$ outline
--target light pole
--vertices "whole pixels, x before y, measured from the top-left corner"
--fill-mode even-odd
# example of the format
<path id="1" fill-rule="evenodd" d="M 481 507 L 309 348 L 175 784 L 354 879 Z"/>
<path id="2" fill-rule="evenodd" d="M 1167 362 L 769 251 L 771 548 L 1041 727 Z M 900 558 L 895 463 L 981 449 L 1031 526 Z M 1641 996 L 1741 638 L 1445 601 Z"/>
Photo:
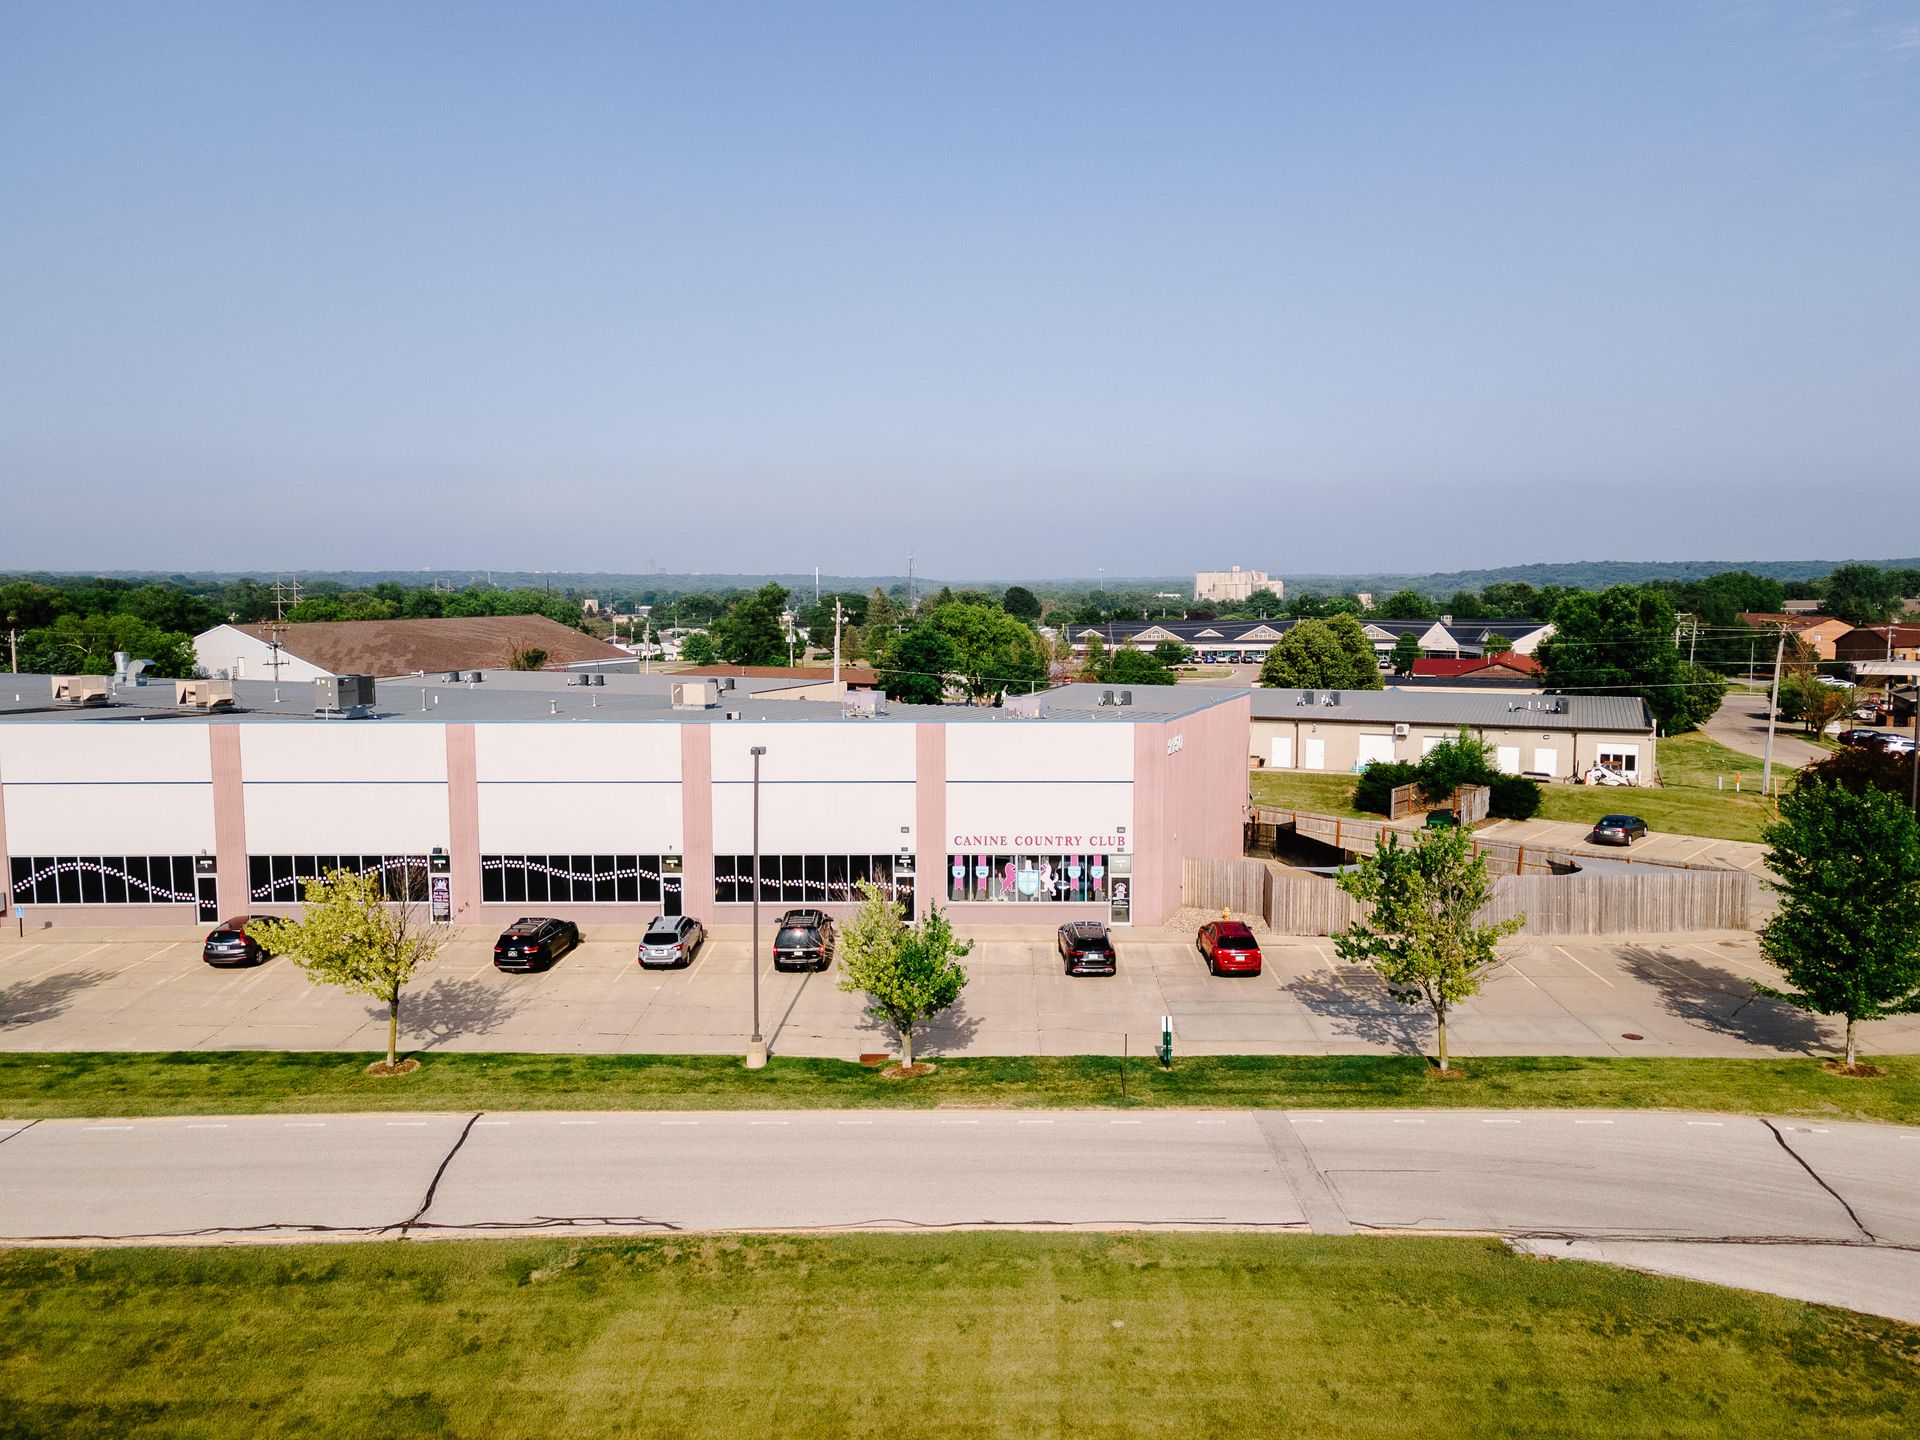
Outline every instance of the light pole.
<path id="1" fill-rule="evenodd" d="M 761 761 L 766 752 L 766 746 L 754 746 L 750 748 L 753 765 L 752 794 L 752 841 L 753 861 L 752 890 L 752 961 L 751 965 L 753 1022 L 746 1060 L 747 1069 L 765 1068 L 768 1057 L 768 1047 L 761 1033 L 758 977 L 761 954 L 760 933 L 760 781 Z"/>

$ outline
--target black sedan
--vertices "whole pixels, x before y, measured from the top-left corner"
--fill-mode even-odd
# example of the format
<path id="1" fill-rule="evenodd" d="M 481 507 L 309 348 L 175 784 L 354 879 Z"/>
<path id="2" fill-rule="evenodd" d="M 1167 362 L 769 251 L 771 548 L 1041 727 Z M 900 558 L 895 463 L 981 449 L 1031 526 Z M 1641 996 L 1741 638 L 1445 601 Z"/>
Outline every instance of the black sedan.
<path id="1" fill-rule="evenodd" d="M 1070 922 L 1058 928 L 1057 947 L 1067 975 L 1113 976 L 1117 969 L 1117 957 L 1106 927 L 1097 921 Z"/>
<path id="2" fill-rule="evenodd" d="M 1639 817 L 1621 814 L 1605 815 L 1596 822 L 1588 838 L 1590 843 L 1629 846 L 1634 840 L 1644 838 L 1648 833 L 1647 823 Z"/>
<path id="3" fill-rule="evenodd" d="M 251 919 L 242 917 L 224 921 L 207 935 L 203 948 L 203 961 L 209 965 L 219 967 L 256 965 L 268 958 L 270 952 L 247 929 Z"/>
<path id="4" fill-rule="evenodd" d="M 526 971 L 549 968 L 562 955 L 581 944 L 581 933 L 574 922 L 559 919 L 528 917 L 517 921 L 498 938 L 493 953 L 493 964 L 502 971 Z"/>

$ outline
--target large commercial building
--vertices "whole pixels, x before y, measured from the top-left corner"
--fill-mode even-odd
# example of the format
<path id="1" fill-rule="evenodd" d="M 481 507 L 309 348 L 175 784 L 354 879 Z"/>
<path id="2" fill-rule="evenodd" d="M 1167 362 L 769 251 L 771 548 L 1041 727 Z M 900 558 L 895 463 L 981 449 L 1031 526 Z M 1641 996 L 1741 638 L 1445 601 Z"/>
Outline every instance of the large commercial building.
<path id="1" fill-rule="evenodd" d="M 1096 638 L 1108 651 L 1127 647 L 1149 651 L 1166 640 L 1188 647 L 1201 662 L 1259 663 L 1297 621 L 1277 618 L 1246 620 L 1112 621 L 1071 625 L 1066 632 L 1075 651 L 1083 654 Z M 1473 658 L 1503 651 L 1529 657 L 1554 630 L 1550 624 L 1528 619 L 1459 621 L 1448 615 L 1438 620 L 1361 619 L 1362 627 L 1384 668 L 1401 634 L 1411 632 L 1425 657 Z"/>
<path id="2" fill-rule="evenodd" d="M 1230 570 L 1221 572 L 1197 572 L 1194 581 L 1194 600 L 1228 605 L 1243 602 L 1259 591 L 1284 598 L 1284 582 L 1271 577 L 1261 570 L 1246 570 L 1234 565 Z"/>
<path id="3" fill-rule="evenodd" d="M 222 682 L 77 685 L 59 703 L 49 677 L 16 676 L 0 695 L 0 868 L 9 905 L 61 923 L 189 922 L 280 910 L 299 901 L 302 880 L 338 866 L 383 873 L 394 892 L 426 896 L 452 921 L 493 924 L 547 912 L 589 923 L 641 923 L 660 910 L 742 922 L 757 891 L 765 906 L 851 903 L 862 879 L 885 886 L 916 910 L 936 896 L 966 924 L 1096 918 L 1153 925 L 1179 905 L 1183 857 L 1240 854 L 1250 705 L 1246 691 L 1193 687 L 1118 693 L 1077 685 L 1027 698 L 1017 709 L 887 706 L 875 695 L 835 702 L 755 699 L 753 679 L 690 681 L 647 675 L 565 676 L 488 671 L 478 684 L 433 675 L 381 683 L 365 714 L 341 696 L 337 718 L 316 718 L 313 684 L 234 681 L 229 711 Z"/>

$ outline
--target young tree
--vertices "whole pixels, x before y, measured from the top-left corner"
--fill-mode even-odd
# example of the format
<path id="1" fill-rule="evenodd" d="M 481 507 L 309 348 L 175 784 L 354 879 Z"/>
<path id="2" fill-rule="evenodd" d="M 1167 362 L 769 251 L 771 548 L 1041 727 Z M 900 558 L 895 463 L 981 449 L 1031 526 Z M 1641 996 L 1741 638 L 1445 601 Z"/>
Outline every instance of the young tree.
<path id="1" fill-rule="evenodd" d="M 1860 1020 L 1920 1012 L 1920 826 L 1902 798 L 1869 785 L 1857 792 L 1817 777 L 1801 777 L 1780 802 L 1780 819 L 1763 832 L 1781 906 L 1760 932 L 1761 953 L 1784 974 L 1787 989 L 1756 984 L 1756 990 L 1812 1012 L 1845 1017 L 1845 1064 L 1855 1064 L 1855 1024 Z"/>
<path id="2" fill-rule="evenodd" d="M 1273 646 L 1263 664 L 1260 677 L 1263 684 L 1298 688 L 1383 689 L 1373 646 L 1355 617 L 1338 614 L 1327 619 L 1312 618 L 1297 621 Z"/>
<path id="3" fill-rule="evenodd" d="M 1436 1020 L 1438 1066 L 1443 1073 L 1449 1069 L 1447 1023 L 1452 1006 L 1478 992 L 1487 973 L 1500 962 L 1499 941 L 1521 929 L 1524 917 L 1482 924 L 1475 918 L 1492 893 L 1484 858 L 1471 855 L 1466 834 L 1458 830 L 1425 830 L 1407 847 L 1390 833 L 1381 848 L 1339 879 L 1340 889 L 1371 907 L 1367 916 L 1336 937 L 1336 951 L 1343 960 L 1370 965 L 1383 978 L 1393 999 L 1402 1004 L 1426 1004 Z"/>
<path id="4" fill-rule="evenodd" d="M 1161 659 L 1158 652 L 1144 652 L 1130 646 L 1115 651 L 1108 661 L 1101 677 L 1107 683 L 1125 685 L 1169 685 L 1177 683 L 1177 676 Z"/>
<path id="5" fill-rule="evenodd" d="M 361 875 L 342 868 L 306 884 L 304 918 L 257 921 L 250 929 L 270 952 L 289 955 L 310 979 L 387 1002 L 389 1025 L 386 1065 L 390 1071 L 397 1064 L 397 1034 L 402 992 L 420 968 L 434 958 L 446 938 L 446 928 L 427 923 L 412 901 L 386 902 L 380 873 Z"/>
<path id="6" fill-rule="evenodd" d="M 710 633 L 703 631 L 693 631 L 684 637 L 681 644 L 681 658 L 691 664 L 704 666 L 715 663 L 717 655 Z"/>
<path id="7" fill-rule="evenodd" d="M 1399 634 L 1392 649 L 1390 660 L 1394 673 L 1403 676 L 1410 674 L 1416 661 L 1422 657 L 1422 649 L 1417 635 L 1409 630 Z"/>
<path id="8" fill-rule="evenodd" d="M 1151 652 L 1151 656 L 1163 667 L 1168 669 L 1189 663 L 1193 655 L 1192 650 L 1177 640 L 1162 640 L 1156 644 Z"/>
<path id="9" fill-rule="evenodd" d="M 904 924 L 902 906 L 870 882 L 861 882 L 861 907 L 842 929 L 837 950 L 843 972 L 840 990 L 867 996 L 867 1013 L 893 1028 L 901 1041 L 901 1067 L 911 1070 L 915 1029 L 953 1004 L 968 981 L 966 970 L 958 961 L 972 949 L 972 942 L 956 940 L 951 925 L 936 905 L 915 925 Z"/>

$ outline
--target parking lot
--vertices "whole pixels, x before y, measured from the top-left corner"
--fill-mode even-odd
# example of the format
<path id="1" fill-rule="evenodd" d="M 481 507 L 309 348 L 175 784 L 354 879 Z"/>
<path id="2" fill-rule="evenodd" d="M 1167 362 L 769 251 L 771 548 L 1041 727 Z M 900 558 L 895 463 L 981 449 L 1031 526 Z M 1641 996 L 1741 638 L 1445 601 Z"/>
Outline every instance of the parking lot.
<path id="1" fill-rule="evenodd" d="M 1184 931 L 1118 931 L 1119 973 L 1113 978 L 1066 978 L 1055 958 L 1050 928 L 1011 927 L 989 932 L 966 962 L 972 977 L 959 1005 L 931 1029 L 931 1053 L 1024 1054 L 1147 1053 L 1157 1041 L 1161 1015 L 1173 1015 L 1180 1053 L 1386 1053 L 1419 1049 L 1430 1036 L 1423 1012 L 1393 1004 L 1371 973 L 1338 962 L 1328 939 L 1267 939 L 1263 975 L 1213 979 Z M 216 970 L 200 961 L 200 931 L 46 931 L 0 940 L 0 1049 L 382 1049 L 387 1025 L 379 1004 L 310 982 L 285 958 L 252 969 Z M 1768 976 L 1751 934 L 1600 941 L 1522 941 L 1478 998 L 1459 1009 L 1450 1031 L 1457 1054 L 1793 1055 L 1831 1048 L 1835 1027 L 1753 993 L 1750 980 Z M 403 1042 L 412 1049 L 719 1054 L 741 1049 L 750 1019 L 749 939 L 742 928 L 721 928 L 688 970 L 643 972 L 634 961 L 639 928 L 599 931 L 545 974 L 503 975 L 491 967 L 492 932 L 462 931 L 411 987 L 403 1012 Z M 837 972 L 781 975 L 761 967 L 762 1028 L 779 1054 L 851 1058 L 889 1049 L 890 1039 L 862 1015 L 859 998 L 836 989 Z M 1920 1017 L 1864 1026 L 1866 1049 L 1920 1050 Z"/>

